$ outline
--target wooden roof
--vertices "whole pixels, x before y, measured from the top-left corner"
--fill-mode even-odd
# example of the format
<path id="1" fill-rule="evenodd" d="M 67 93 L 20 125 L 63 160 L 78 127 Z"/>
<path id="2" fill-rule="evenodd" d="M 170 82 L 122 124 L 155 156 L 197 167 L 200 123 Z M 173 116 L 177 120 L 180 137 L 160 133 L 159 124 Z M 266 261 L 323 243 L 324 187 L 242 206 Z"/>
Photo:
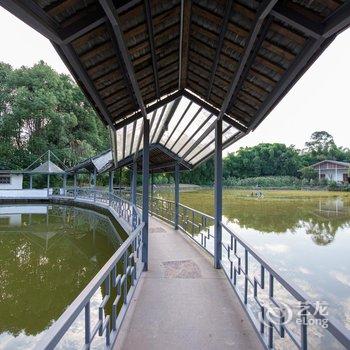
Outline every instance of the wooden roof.
<path id="1" fill-rule="evenodd" d="M 228 123 L 243 134 L 255 129 L 336 36 L 350 24 L 350 1 L 336 0 L 287 0 L 283 1 L 225 0 L 146 0 L 142 1 L 82 0 L 0 0 L 1 5 L 49 38 L 105 124 L 117 130 L 181 96 L 185 96 Z"/>

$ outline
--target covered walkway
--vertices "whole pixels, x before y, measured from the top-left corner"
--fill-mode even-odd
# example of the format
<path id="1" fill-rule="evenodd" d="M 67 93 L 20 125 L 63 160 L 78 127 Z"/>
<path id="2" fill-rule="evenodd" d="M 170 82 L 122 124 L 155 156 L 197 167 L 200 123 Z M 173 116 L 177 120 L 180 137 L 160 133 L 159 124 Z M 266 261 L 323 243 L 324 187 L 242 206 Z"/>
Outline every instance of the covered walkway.
<path id="1" fill-rule="evenodd" d="M 133 350 L 138 349 L 178 349 L 234 349 L 257 350 L 263 348 L 256 335 L 244 311 L 238 302 L 222 270 L 212 269 L 212 259 L 186 235 L 157 219 L 151 217 L 149 235 L 149 268 L 147 272 L 143 273 L 121 328 L 119 337 L 115 349 Z"/>

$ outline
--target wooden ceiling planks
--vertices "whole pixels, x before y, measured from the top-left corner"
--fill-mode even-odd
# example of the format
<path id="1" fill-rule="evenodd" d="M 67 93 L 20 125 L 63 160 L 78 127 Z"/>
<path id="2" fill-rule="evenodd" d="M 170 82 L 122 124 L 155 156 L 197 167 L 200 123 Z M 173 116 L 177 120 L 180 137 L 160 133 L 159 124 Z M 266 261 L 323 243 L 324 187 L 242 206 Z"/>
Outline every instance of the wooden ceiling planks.
<path id="1" fill-rule="evenodd" d="M 261 1 L 237 0 L 142 0 L 120 1 L 108 0 L 109 6 L 119 6 L 116 10 L 132 72 L 144 103 L 153 103 L 170 92 L 187 89 L 220 111 L 247 45 L 247 44 Z M 268 16 L 270 24 L 262 40 L 259 34 L 256 39 L 262 41 L 245 68 L 238 83 L 239 88 L 232 97 L 226 114 L 233 119 L 249 127 L 258 123 L 274 105 L 266 107 L 270 99 L 276 104 L 337 33 L 349 25 L 350 21 L 343 20 L 350 14 L 344 0 L 286 0 L 277 4 Z M 53 40 L 62 55 L 71 50 L 91 81 L 89 87 L 85 87 L 73 63 L 70 68 L 102 119 L 106 121 L 105 111 L 100 110 L 98 106 L 106 106 L 114 121 L 118 122 L 139 112 L 139 104 L 135 103 L 134 86 L 130 80 L 130 71 L 126 69 L 124 59 L 118 51 L 118 44 L 111 35 L 109 19 L 98 0 L 16 0 L 0 0 L 3 6 Z M 318 39 L 318 30 L 327 29 L 342 14 L 341 25 L 327 42 Z M 275 16 L 278 9 L 288 10 L 281 16 Z M 305 49 L 314 42 L 312 55 Z M 294 78 L 287 84 L 283 84 L 292 74 Z M 32 13 L 38 6 L 42 7 L 38 13 Z M 307 52 L 309 59 L 302 61 Z M 17 9 L 25 11 L 26 17 Z M 310 36 L 316 28 L 316 35 Z"/>

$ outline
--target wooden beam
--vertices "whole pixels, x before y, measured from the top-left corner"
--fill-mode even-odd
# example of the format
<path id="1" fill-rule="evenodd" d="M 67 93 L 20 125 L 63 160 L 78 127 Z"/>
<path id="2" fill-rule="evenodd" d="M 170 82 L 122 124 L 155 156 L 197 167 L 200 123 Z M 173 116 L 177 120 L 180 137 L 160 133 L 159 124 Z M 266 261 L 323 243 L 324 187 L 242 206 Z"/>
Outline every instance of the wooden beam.
<path id="1" fill-rule="evenodd" d="M 191 14 L 192 0 L 181 0 L 181 13 L 180 44 L 180 52 L 179 75 L 179 90 L 185 89 L 187 83 L 186 78 L 187 80 L 188 57 L 189 49 L 190 25 L 191 21 Z"/>
<path id="2" fill-rule="evenodd" d="M 313 38 L 317 39 L 321 37 L 323 33 L 323 28 L 319 24 L 312 21 L 290 8 L 285 6 L 281 3 L 277 3 L 273 10 L 271 12 L 272 16 L 297 29 L 302 32 L 306 35 Z"/>
<path id="3" fill-rule="evenodd" d="M 176 91 L 176 92 L 150 105 L 146 108 L 147 113 L 150 113 L 162 107 L 166 104 L 167 104 L 182 96 L 182 91 Z M 142 117 L 142 116 L 141 112 L 138 112 L 126 117 L 124 120 L 120 121 L 115 124 L 115 129 L 117 130 L 123 127 L 128 124 L 133 122 L 138 119 Z"/>
<path id="4" fill-rule="evenodd" d="M 244 69 L 242 73 L 236 89 L 233 95 L 232 96 L 228 109 L 229 110 L 231 109 L 245 81 L 249 71 L 251 67 L 254 62 L 264 40 L 269 30 L 271 22 L 272 22 L 272 18 L 270 16 L 265 22 L 265 24 L 260 34 L 259 38 L 255 43 L 249 58 L 246 63 Z"/>
<path id="5" fill-rule="evenodd" d="M 348 1 L 341 6 L 339 8 L 325 23 L 324 26 L 324 32 L 323 37 L 327 38 L 344 30 L 350 26 L 350 2 Z"/>
<path id="6" fill-rule="evenodd" d="M 211 98 L 210 97 L 214 79 L 215 77 L 218 64 L 224 40 L 224 38 L 226 34 L 228 22 L 231 15 L 231 12 L 233 0 L 227 0 L 226 6 L 225 8 L 224 17 L 222 21 L 220 33 L 218 43 L 216 49 L 215 55 L 211 69 L 210 77 L 209 80 L 209 84 L 207 92 L 207 99 Z"/>
<path id="7" fill-rule="evenodd" d="M 156 90 L 156 95 L 158 100 L 160 97 L 160 91 L 159 87 L 158 70 L 157 59 L 155 53 L 154 35 L 153 30 L 153 26 L 151 8 L 149 1 L 150 0 L 144 0 L 145 6 L 146 18 L 147 22 L 148 34 L 150 49 L 151 53 L 153 70 L 154 76 L 154 82 Z"/>
<path id="8" fill-rule="evenodd" d="M 260 6 L 253 26 L 246 44 L 245 50 L 241 57 L 234 75 L 234 77 L 228 93 L 226 95 L 217 119 L 222 119 L 228 108 L 231 101 L 231 99 L 235 92 L 238 83 L 247 61 L 253 48 L 256 39 L 260 31 L 262 25 L 266 17 L 275 5 L 278 0 L 264 0 Z"/>
<path id="9" fill-rule="evenodd" d="M 114 130 L 114 126 L 112 121 L 107 107 L 104 102 L 101 98 L 92 81 L 88 75 L 86 71 L 82 65 L 78 57 L 73 49 L 70 44 L 60 46 L 52 42 L 52 44 L 60 56 L 64 55 L 66 64 L 71 71 L 72 75 L 76 77 L 83 85 L 85 90 L 91 97 L 93 101 L 93 105 L 97 107 L 99 111 L 102 115 L 106 123 Z"/>
<path id="10" fill-rule="evenodd" d="M 122 59 L 125 65 L 127 73 L 129 78 L 140 110 L 142 114 L 143 118 L 147 119 L 147 114 L 145 106 L 139 88 L 138 83 L 135 76 L 133 67 L 130 56 L 125 43 L 123 33 L 120 25 L 117 11 L 114 5 L 112 0 L 99 0 L 99 1 L 107 16 L 112 26 L 115 37 L 118 44 L 119 49 L 121 53 Z"/>

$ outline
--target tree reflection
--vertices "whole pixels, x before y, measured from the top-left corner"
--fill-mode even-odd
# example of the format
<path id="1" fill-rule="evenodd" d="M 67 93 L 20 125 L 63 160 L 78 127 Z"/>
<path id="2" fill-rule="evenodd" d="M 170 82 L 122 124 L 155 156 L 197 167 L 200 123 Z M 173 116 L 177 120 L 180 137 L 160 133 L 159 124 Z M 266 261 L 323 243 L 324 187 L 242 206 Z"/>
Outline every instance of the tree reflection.
<path id="1" fill-rule="evenodd" d="M 121 238 L 116 236 L 112 225 L 108 218 L 90 211 L 69 207 L 54 207 L 48 208 L 48 215 L 42 214 L 21 214 L 21 220 L 20 225 L 4 225 L 0 227 L 0 333 L 8 332 L 15 336 L 23 332 L 27 335 L 35 335 L 41 332 L 60 316 L 67 306 L 72 302 L 85 286 L 101 268 L 119 246 Z"/>

